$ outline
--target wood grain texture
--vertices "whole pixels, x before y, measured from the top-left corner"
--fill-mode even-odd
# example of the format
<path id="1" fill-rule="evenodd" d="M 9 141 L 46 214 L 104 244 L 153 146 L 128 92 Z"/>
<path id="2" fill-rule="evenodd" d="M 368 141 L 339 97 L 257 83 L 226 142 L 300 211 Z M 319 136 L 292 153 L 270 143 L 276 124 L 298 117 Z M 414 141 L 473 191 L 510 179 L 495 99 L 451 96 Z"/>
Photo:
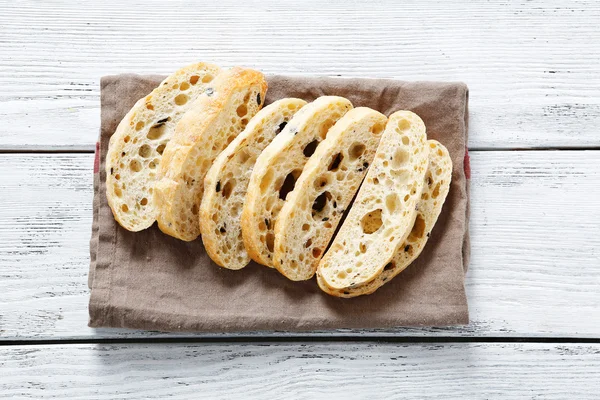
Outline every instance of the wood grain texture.
<path id="1" fill-rule="evenodd" d="M 99 78 L 104 75 L 127 72 L 150 73 L 168 73 L 187 63 L 199 60 L 216 62 L 224 66 L 244 65 L 261 69 L 266 73 L 397 78 L 407 80 L 458 80 L 466 82 L 471 90 L 470 148 L 586 147 L 600 145 L 597 127 L 600 123 L 600 76 L 597 72 L 600 56 L 599 4 L 591 0 L 564 3 L 560 1 L 470 2 L 427 1 L 412 4 L 381 0 L 368 3 L 340 1 L 322 2 L 315 0 L 285 2 L 220 0 L 218 4 L 204 5 L 189 1 L 177 1 L 168 7 L 160 0 L 81 2 L 62 0 L 48 2 L 2 0 L 0 6 L 0 119 L 11 122 L 0 127 L 0 149 L 93 149 L 99 126 Z"/>
<path id="2" fill-rule="evenodd" d="M 200 398 L 312 399 L 343 394 L 348 399 L 401 398 L 438 399 L 487 399 L 492 398 L 515 399 L 596 399 L 600 389 L 600 345 L 506 344 L 411 344 L 321 343 L 308 345 L 300 344 L 202 344 L 198 345 L 168 344 L 17 346 L 0 348 L 2 375 L 0 382 L 0 398 L 34 397 L 92 399 L 136 399 Z"/>
<path id="3" fill-rule="evenodd" d="M 589 167 L 600 160 L 600 151 L 552 151 L 492 152 L 472 153 L 472 214 L 471 218 L 472 260 L 466 281 L 472 324 L 463 328 L 377 330 L 359 333 L 366 335 L 524 336 L 600 337 L 600 238 L 598 232 L 600 209 L 597 205 L 600 183 L 600 169 Z M 130 331 L 87 328 L 87 300 L 88 244 L 90 235 L 93 155 L 62 154 L 16 155 L 0 154 L 0 325 L 0 339 L 27 339 L 126 337 L 146 337 L 158 334 Z M 328 332 L 335 335 L 356 335 L 356 331 Z"/>

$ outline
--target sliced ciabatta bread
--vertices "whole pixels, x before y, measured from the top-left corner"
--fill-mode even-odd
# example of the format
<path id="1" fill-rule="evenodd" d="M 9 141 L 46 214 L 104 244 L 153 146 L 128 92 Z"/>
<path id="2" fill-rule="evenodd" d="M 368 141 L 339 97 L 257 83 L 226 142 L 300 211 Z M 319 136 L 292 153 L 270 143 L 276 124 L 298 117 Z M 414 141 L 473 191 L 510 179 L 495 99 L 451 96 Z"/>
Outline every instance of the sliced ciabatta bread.
<path id="1" fill-rule="evenodd" d="M 237 270 L 247 265 L 250 259 L 244 247 L 241 229 L 241 214 L 251 174 L 258 157 L 265 148 L 287 124 L 296 112 L 307 103 L 302 99 L 287 98 L 275 102 L 264 108 L 255 115 L 244 130 L 216 159 L 205 177 L 204 192 L 200 209 L 200 229 L 203 242 L 208 254 L 215 263 L 225 268 Z"/>
<path id="2" fill-rule="evenodd" d="M 262 107 L 267 87 L 264 75 L 254 70 L 236 67 L 221 73 L 199 98 L 178 124 L 174 136 L 165 148 L 159 172 L 159 179 L 154 186 L 154 198 L 158 210 L 157 219 L 160 228 L 163 232 L 180 239 L 188 241 L 194 240 L 200 234 L 199 221 L 199 209 L 203 192 L 203 186 L 205 175 L 219 153 L 225 149 L 247 125 L 249 121 Z"/>
<path id="3" fill-rule="evenodd" d="M 350 101 L 344 98 L 335 96 L 323 96 L 302 108 L 258 158 L 251 176 L 242 215 L 242 233 L 245 247 L 250 257 L 258 263 L 271 267 L 275 240 L 274 229 L 277 217 L 287 195 L 293 188 L 307 161 L 316 149 L 318 144 L 325 139 L 330 128 L 347 112 L 353 107 Z"/>
<path id="4" fill-rule="evenodd" d="M 348 215 L 330 247 L 318 266 L 319 273 L 325 285 L 333 289 L 342 289 L 351 288 L 368 282 L 378 275 L 390 261 L 408 235 L 416 217 L 416 206 L 420 198 L 428 163 L 429 148 L 427 142 L 425 125 L 417 115 L 408 111 L 399 111 L 390 116 L 372 164 Z"/>
<path id="5" fill-rule="evenodd" d="M 133 231 L 139 231 L 150 227 L 156 219 L 156 211 L 152 196 L 152 188 L 165 147 L 171 138 L 178 122 L 196 99 L 206 90 L 207 86 L 221 70 L 215 65 L 204 63 L 197 63 L 185 67 L 168 77 L 148 95 L 138 101 L 123 119 L 110 139 L 106 160 L 106 187 L 108 203 L 117 222 L 126 229 Z"/>
<path id="6" fill-rule="evenodd" d="M 312 277 L 323 254 L 342 216 L 358 189 L 374 156 L 387 121 L 383 114 L 366 107 L 359 107 L 349 111 L 330 129 L 326 138 L 317 148 L 306 164 L 293 190 L 288 196 L 278 216 L 275 226 L 275 238 L 273 262 L 276 269 L 291 280 L 306 280 Z"/>
<path id="7" fill-rule="evenodd" d="M 353 288 L 334 290 L 325 285 L 321 277 L 317 275 L 317 281 L 321 289 L 327 293 L 335 296 L 349 298 L 372 293 L 388 282 L 405 269 L 420 255 L 428 240 L 440 213 L 449 190 L 452 174 L 452 161 L 447 149 L 441 144 L 434 140 L 429 140 L 429 163 L 425 179 L 424 188 L 418 206 L 417 215 L 409 235 L 392 259 L 384 268 L 382 272 L 371 281 Z"/>

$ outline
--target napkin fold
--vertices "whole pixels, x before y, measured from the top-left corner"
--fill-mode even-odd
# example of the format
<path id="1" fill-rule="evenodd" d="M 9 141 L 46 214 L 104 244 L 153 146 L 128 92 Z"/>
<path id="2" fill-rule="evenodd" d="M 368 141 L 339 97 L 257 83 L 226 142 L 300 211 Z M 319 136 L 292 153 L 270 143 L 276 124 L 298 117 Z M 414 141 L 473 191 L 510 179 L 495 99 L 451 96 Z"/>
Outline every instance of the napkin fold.
<path id="1" fill-rule="evenodd" d="M 135 102 L 156 87 L 164 77 L 126 74 L 104 77 L 101 81 L 101 129 L 95 164 L 92 237 L 90 243 L 90 276 L 89 326 L 129 328 L 168 331 L 230 332 L 264 330 L 297 331 L 349 328 L 387 328 L 403 326 L 446 326 L 469 323 L 464 281 L 470 251 L 468 229 L 469 193 L 468 180 L 470 173 L 467 150 L 468 88 L 463 83 L 416 82 L 376 79 L 350 79 L 314 77 L 269 76 L 266 104 L 285 97 L 296 97 L 311 101 L 322 95 L 336 95 L 348 98 L 355 107 L 367 106 L 389 115 L 396 110 L 407 109 L 416 113 L 425 121 L 428 138 L 438 140 L 448 148 L 454 165 L 451 187 L 440 217 L 422 254 L 400 275 L 371 295 L 350 299 L 334 298 L 320 291 L 314 279 L 306 282 L 291 282 L 275 270 L 253 263 L 238 272 L 218 267 L 206 254 L 200 238 L 191 242 L 183 242 L 161 233 L 155 225 L 145 231 L 134 233 L 121 228 L 114 219 L 105 194 L 105 156 L 110 138 L 118 124 Z"/>

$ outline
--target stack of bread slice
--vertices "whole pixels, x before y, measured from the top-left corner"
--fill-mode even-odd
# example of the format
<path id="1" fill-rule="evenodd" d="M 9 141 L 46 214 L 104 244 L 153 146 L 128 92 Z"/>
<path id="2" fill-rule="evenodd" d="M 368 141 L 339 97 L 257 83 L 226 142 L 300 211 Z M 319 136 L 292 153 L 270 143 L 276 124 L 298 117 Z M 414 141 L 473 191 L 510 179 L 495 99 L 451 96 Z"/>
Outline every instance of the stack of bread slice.
<path id="1" fill-rule="evenodd" d="M 335 96 L 323 96 L 310 103 L 296 98 L 281 99 L 263 108 L 267 87 L 265 77 L 258 71 L 237 67 L 225 71 L 211 64 L 199 63 L 184 68 L 169 77 L 147 97 L 140 100 L 121 122 L 110 142 L 106 163 L 108 200 L 116 220 L 127 230 L 137 231 L 150 227 L 155 220 L 164 233 L 188 242 L 201 236 L 207 252 L 217 265 L 233 270 L 244 268 L 251 260 L 276 270 L 291 280 L 307 280 L 316 275 L 318 285 L 325 293 L 340 297 L 352 297 L 372 293 L 403 271 L 423 250 L 448 194 L 452 171 L 450 155 L 443 145 L 427 138 L 425 125 L 417 115 L 409 111 L 397 111 L 388 117 L 364 106 L 355 108 L 348 99 Z"/>

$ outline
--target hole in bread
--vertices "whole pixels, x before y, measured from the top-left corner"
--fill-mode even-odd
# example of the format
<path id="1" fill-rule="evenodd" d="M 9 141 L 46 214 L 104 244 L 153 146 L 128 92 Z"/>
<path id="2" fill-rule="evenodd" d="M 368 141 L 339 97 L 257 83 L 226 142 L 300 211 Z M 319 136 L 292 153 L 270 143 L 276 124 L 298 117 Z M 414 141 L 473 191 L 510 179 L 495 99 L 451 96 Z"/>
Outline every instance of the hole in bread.
<path id="1" fill-rule="evenodd" d="M 428 200 L 429 198 L 429 194 L 425 192 L 423 192 L 421 198 L 423 200 Z"/>
<path id="2" fill-rule="evenodd" d="M 241 104 L 241 105 L 237 107 L 236 112 L 239 117 L 242 117 L 246 115 L 248 111 L 246 104 Z"/>
<path id="3" fill-rule="evenodd" d="M 264 194 L 270 186 L 273 180 L 274 175 L 274 171 L 270 168 L 265 174 L 262 179 L 260 185 L 260 192 Z"/>
<path id="4" fill-rule="evenodd" d="M 305 248 L 309 248 L 312 244 L 312 238 L 309 238 L 305 243 Z"/>
<path id="5" fill-rule="evenodd" d="M 126 205 L 128 204 L 122 204 L 121 209 L 124 212 L 128 212 L 129 210 L 128 206 Z"/>
<path id="6" fill-rule="evenodd" d="M 403 146 L 404 145 L 409 145 L 410 141 L 410 140 L 407 136 L 403 136 L 402 139 Z"/>
<path id="7" fill-rule="evenodd" d="M 327 119 L 321 124 L 320 129 L 320 135 L 321 139 L 325 139 L 326 136 L 330 128 L 334 125 L 334 121 L 331 119 Z"/>
<path id="8" fill-rule="evenodd" d="M 188 99 L 189 99 L 187 95 L 184 94 L 180 94 L 176 96 L 174 100 L 176 105 L 181 106 L 187 103 Z"/>
<path id="9" fill-rule="evenodd" d="M 198 75 L 194 75 L 190 77 L 189 82 L 193 85 L 194 85 L 198 82 L 199 78 L 199 76 Z"/>
<path id="10" fill-rule="evenodd" d="M 179 89 L 183 91 L 188 90 L 190 88 L 190 84 L 187 82 L 183 82 L 179 85 Z"/>
<path id="11" fill-rule="evenodd" d="M 364 144 L 360 143 L 353 143 L 350 148 L 348 152 L 350 162 L 351 161 L 353 161 L 357 159 L 364 153 L 365 149 L 366 148 Z"/>
<path id="12" fill-rule="evenodd" d="M 172 89 L 176 89 L 180 86 L 176 83 L 175 83 L 172 85 Z"/>
<path id="13" fill-rule="evenodd" d="M 320 143 L 319 140 L 313 140 L 313 141 L 307 144 L 304 148 L 303 153 L 305 157 L 309 157 L 313 155 L 319 143 Z"/>
<path id="14" fill-rule="evenodd" d="M 236 157 L 238 162 L 241 163 L 245 163 L 250 157 L 250 156 L 245 148 L 239 152 Z"/>
<path id="15" fill-rule="evenodd" d="M 328 203 L 332 198 L 333 197 L 330 192 L 326 191 L 322 193 L 314 200 L 312 207 L 312 215 L 314 219 L 320 213 L 324 210 Z M 323 219 L 321 218 L 316 218 L 319 219 Z"/>
<path id="16" fill-rule="evenodd" d="M 138 121 L 140 122 L 137 122 L 135 127 L 136 131 L 140 131 L 145 125 L 146 124 L 142 121 Z"/>
<path id="17" fill-rule="evenodd" d="M 116 186 L 114 188 L 114 192 L 117 197 L 122 197 L 122 192 L 120 188 Z"/>
<path id="18" fill-rule="evenodd" d="M 126 143 L 128 143 L 130 140 L 131 139 L 129 135 L 128 135 L 124 137 L 123 141 Z"/>
<path id="19" fill-rule="evenodd" d="M 405 164 L 408 160 L 409 159 L 409 155 L 404 149 L 400 148 L 398 148 L 392 157 L 392 167 L 394 168 L 398 168 Z"/>
<path id="20" fill-rule="evenodd" d="M 135 172 L 137 172 L 141 171 L 142 167 L 142 165 L 139 161 L 134 159 L 130 163 L 130 169 Z"/>
<path id="21" fill-rule="evenodd" d="M 227 199 L 230 197 L 236 182 L 235 183 L 235 179 L 230 179 L 232 180 L 227 181 L 223 187 L 222 190 L 221 194 Z"/>
<path id="22" fill-rule="evenodd" d="M 156 149 L 157 153 L 161 155 L 162 155 L 166 146 L 165 144 L 163 144 L 159 145 Z"/>
<path id="23" fill-rule="evenodd" d="M 364 243 L 361 242 L 359 245 L 359 249 L 361 253 L 366 253 L 367 247 Z"/>
<path id="24" fill-rule="evenodd" d="M 196 204 L 193 205 L 191 210 L 193 215 L 198 215 L 199 209 L 198 205 Z"/>
<path id="25" fill-rule="evenodd" d="M 114 176 L 116 180 L 119 180 L 120 178 L 120 174 L 117 174 Z"/>
<path id="26" fill-rule="evenodd" d="M 406 119 L 402 119 L 398 121 L 398 129 L 402 130 L 400 131 L 405 131 L 409 129 L 410 129 L 411 125 L 410 121 L 409 121 Z"/>
<path id="27" fill-rule="evenodd" d="M 438 197 L 440 188 L 440 182 L 438 182 L 435 187 L 433 191 L 432 192 L 431 197 L 435 199 L 436 198 Z"/>
<path id="28" fill-rule="evenodd" d="M 373 181 L 373 184 L 378 185 L 379 183 L 379 179 L 376 177 L 374 177 L 372 181 Z"/>
<path id="29" fill-rule="evenodd" d="M 371 234 L 375 232 L 380 229 L 383 223 L 382 220 L 382 209 L 376 209 L 364 215 L 360 222 L 364 234 Z"/>
<path id="30" fill-rule="evenodd" d="M 151 161 L 150 162 L 148 165 L 150 169 L 155 169 L 159 162 L 159 160 L 157 159 L 155 159 Z"/>
<path id="31" fill-rule="evenodd" d="M 324 187 L 329 183 L 329 180 L 327 176 L 321 176 L 315 180 L 314 184 L 314 188 L 318 190 L 319 190 Z"/>
<path id="32" fill-rule="evenodd" d="M 148 199 L 146 198 L 142 198 L 140 202 L 141 205 L 144 206 L 148 204 Z"/>
<path id="33" fill-rule="evenodd" d="M 269 251 L 269 252 L 273 252 L 274 250 L 274 233 L 270 232 L 268 232 L 266 236 L 266 244 Z"/>
<path id="34" fill-rule="evenodd" d="M 151 140 L 155 140 L 161 137 L 165 133 L 164 131 L 164 127 L 165 123 L 170 121 L 172 117 L 168 117 L 160 120 L 150 128 L 146 137 Z"/>
<path id="35" fill-rule="evenodd" d="M 149 145 L 145 144 L 140 147 L 138 152 L 140 156 L 144 158 L 148 158 L 149 157 L 151 152 L 151 148 Z"/>
<path id="36" fill-rule="evenodd" d="M 154 110 L 154 107 L 151 103 L 147 103 L 146 106 L 147 109 L 150 110 Z"/>
<path id="37" fill-rule="evenodd" d="M 302 231 L 308 231 L 310 229 L 310 225 L 308 224 L 303 224 L 302 227 Z"/>
<path id="38" fill-rule="evenodd" d="M 394 213 L 399 207 L 399 199 L 398 194 L 394 193 L 393 193 L 386 195 L 386 202 L 385 200 L 386 207 L 389 213 Z"/>
<path id="39" fill-rule="evenodd" d="M 285 127 L 287 125 L 287 121 L 284 121 L 278 125 L 275 131 L 275 133 L 276 135 L 280 133 Z"/>
<path id="40" fill-rule="evenodd" d="M 339 166 L 343 159 L 343 155 L 341 153 L 337 153 L 339 154 L 334 155 L 331 162 L 330 163 L 328 169 L 330 171 L 336 171 L 339 167 Z"/>
<path id="41" fill-rule="evenodd" d="M 413 226 L 409 235 L 408 241 L 413 242 L 418 239 L 422 238 L 424 236 L 426 227 L 424 219 L 420 212 L 418 213 Z"/>
<path id="42" fill-rule="evenodd" d="M 443 155 L 443 153 L 441 149 L 438 149 L 437 152 L 438 156 L 442 157 Z"/>
<path id="43" fill-rule="evenodd" d="M 385 271 L 388 271 L 394 268 L 395 267 L 395 263 L 393 261 L 386 264 L 386 266 L 384 268 Z"/>
<path id="44" fill-rule="evenodd" d="M 279 190 L 279 197 L 281 200 L 285 200 L 287 195 L 293 190 L 296 182 L 297 177 L 301 174 L 301 170 L 294 170 L 288 174 L 283 182 L 283 183 Z"/>
<path id="45" fill-rule="evenodd" d="M 241 121 L 241 125 L 243 130 L 244 129 L 248 123 L 249 122 L 248 118 L 244 118 Z"/>
<path id="46" fill-rule="evenodd" d="M 319 248 L 315 247 L 314 249 L 313 247 L 312 254 L 314 258 L 318 258 L 321 254 L 322 250 Z"/>
<path id="47" fill-rule="evenodd" d="M 265 221 L 260 221 L 259 226 L 259 230 L 262 231 L 266 231 L 267 229 L 267 224 L 265 223 L 266 219 Z"/>
<path id="48" fill-rule="evenodd" d="M 203 76 L 202 81 L 204 83 L 208 83 L 212 81 L 214 77 L 210 74 L 205 74 L 207 75 Z"/>
<path id="49" fill-rule="evenodd" d="M 376 123 L 378 124 L 373 125 L 371 129 L 370 130 L 372 134 L 376 135 L 380 134 L 383 130 L 384 128 L 384 124 L 380 123 Z"/>

